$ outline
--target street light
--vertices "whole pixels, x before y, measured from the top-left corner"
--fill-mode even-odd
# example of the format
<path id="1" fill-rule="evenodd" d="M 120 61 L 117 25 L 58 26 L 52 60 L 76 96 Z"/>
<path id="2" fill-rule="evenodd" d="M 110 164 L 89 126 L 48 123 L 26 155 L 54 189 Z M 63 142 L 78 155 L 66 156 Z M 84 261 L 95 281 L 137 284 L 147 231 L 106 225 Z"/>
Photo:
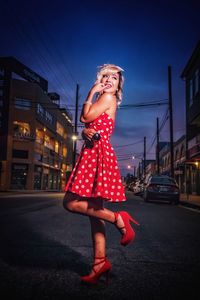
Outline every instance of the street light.
<path id="1" fill-rule="evenodd" d="M 76 145 L 78 138 L 78 133 L 77 132 L 73 134 L 71 138 L 72 138 L 73 142 L 73 167 L 74 169 L 76 158 Z"/>
<path id="2" fill-rule="evenodd" d="M 73 136 L 72 134 L 72 140 L 75 141 L 78 139 L 78 136 L 74 134 Z"/>

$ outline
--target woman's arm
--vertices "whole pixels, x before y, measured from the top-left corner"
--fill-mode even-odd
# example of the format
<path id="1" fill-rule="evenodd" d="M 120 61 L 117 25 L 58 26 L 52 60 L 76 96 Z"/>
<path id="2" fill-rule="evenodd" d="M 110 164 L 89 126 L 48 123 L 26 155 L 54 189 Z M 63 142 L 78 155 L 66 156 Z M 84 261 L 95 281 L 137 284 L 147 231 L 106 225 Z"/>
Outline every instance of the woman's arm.
<path id="1" fill-rule="evenodd" d="M 116 99 L 114 95 L 107 93 L 103 93 L 98 99 L 95 103 L 92 103 L 94 97 L 96 93 L 101 93 L 105 89 L 107 85 L 103 83 L 96 83 L 91 89 L 84 103 L 81 114 L 80 119 L 81 122 L 85 123 L 93 121 L 95 119 L 109 108 L 113 101 L 115 102 Z"/>
<path id="2" fill-rule="evenodd" d="M 92 121 L 102 114 L 102 113 L 107 111 L 112 105 L 116 105 L 116 98 L 114 95 L 107 93 L 105 93 L 100 96 L 100 98 L 93 104 L 85 104 L 83 108 L 81 116 L 80 121 L 84 123 L 87 123 Z"/>

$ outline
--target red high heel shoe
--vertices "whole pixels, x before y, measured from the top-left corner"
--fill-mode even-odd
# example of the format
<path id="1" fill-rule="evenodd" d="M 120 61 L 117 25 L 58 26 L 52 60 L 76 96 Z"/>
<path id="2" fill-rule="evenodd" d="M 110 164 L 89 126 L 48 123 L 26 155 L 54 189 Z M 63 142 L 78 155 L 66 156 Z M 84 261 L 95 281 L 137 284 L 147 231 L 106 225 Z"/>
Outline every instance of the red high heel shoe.
<path id="1" fill-rule="evenodd" d="M 108 285 L 109 273 L 110 272 L 112 267 L 110 262 L 109 261 L 106 257 L 94 257 L 97 259 L 101 259 L 101 261 L 97 263 L 93 264 L 93 266 L 92 268 L 94 272 L 94 275 L 90 275 L 82 276 L 81 279 L 82 282 L 90 284 L 96 284 L 102 275 L 105 274 L 106 276 L 106 282 Z M 103 266 L 97 271 L 93 268 L 96 266 L 104 262 Z"/>
<path id="2" fill-rule="evenodd" d="M 121 244 L 121 245 L 125 246 L 129 244 L 130 242 L 134 240 L 135 236 L 135 232 L 131 226 L 130 223 L 130 221 L 139 226 L 140 224 L 130 216 L 127 212 L 123 211 L 119 211 L 121 212 L 114 212 L 115 216 L 115 221 L 114 223 L 122 234 L 122 238 L 120 242 Z M 120 215 L 124 223 L 124 226 L 122 227 L 118 227 L 117 224 L 118 219 L 119 215 Z M 125 233 L 122 232 L 122 229 L 125 229 Z"/>

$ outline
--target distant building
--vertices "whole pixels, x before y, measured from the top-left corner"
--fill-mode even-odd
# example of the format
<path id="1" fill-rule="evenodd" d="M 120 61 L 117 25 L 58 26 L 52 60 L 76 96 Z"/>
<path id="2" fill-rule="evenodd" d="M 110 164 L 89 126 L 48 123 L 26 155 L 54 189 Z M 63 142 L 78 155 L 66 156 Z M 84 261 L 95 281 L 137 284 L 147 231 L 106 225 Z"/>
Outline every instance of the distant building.
<path id="1" fill-rule="evenodd" d="M 146 160 L 145 165 L 145 181 L 149 179 L 148 178 L 152 175 L 156 173 L 156 161 L 154 160 Z M 144 164 L 143 161 L 142 164 Z"/>
<path id="2" fill-rule="evenodd" d="M 187 136 L 183 135 L 174 143 L 174 176 L 180 188 L 182 193 L 186 192 L 186 187 L 185 183 L 186 179 L 185 167 L 186 159 L 186 137 Z"/>
<path id="3" fill-rule="evenodd" d="M 159 150 L 160 169 L 160 174 L 162 174 L 170 176 L 170 146 L 170 142 L 160 142 L 162 143 L 160 147 L 159 148 L 160 152 Z"/>
<path id="4" fill-rule="evenodd" d="M 200 194 L 200 40 L 194 50 L 183 71 L 181 76 L 185 81 L 186 108 L 186 157 L 187 171 L 186 178 L 188 185 L 188 193 Z"/>
<path id="5" fill-rule="evenodd" d="M 66 177 L 72 166 L 72 141 L 71 136 L 73 131 L 72 118 L 69 111 L 60 107 L 60 98 L 58 94 L 54 93 L 48 93 L 48 82 L 36 73 L 12 57 L 4 57 L 0 59 L 0 190 L 18 189 L 37 190 L 63 190 L 66 183 Z"/>

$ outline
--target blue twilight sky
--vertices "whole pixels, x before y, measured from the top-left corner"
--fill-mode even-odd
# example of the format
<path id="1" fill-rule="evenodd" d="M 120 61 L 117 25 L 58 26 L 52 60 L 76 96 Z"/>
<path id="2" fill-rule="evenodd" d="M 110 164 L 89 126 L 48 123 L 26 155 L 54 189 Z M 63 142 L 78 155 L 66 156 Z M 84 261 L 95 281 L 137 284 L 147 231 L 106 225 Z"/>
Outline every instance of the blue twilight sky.
<path id="1" fill-rule="evenodd" d="M 185 106 L 184 83 L 180 75 L 200 37 L 200 2 L 192 0 L 188 1 L 151 1 L 137 0 L 110 1 L 58 0 L 53 2 L 48 0 L 32 1 L 15 1 L 7 0 L 0 4 L 0 56 L 13 56 L 49 81 L 49 91 L 55 91 L 61 95 L 61 103 L 68 106 L 74 116 L 75 108 L 76 85 L 80 84 L 80 93 L 79 104 L 82 104 L 95 79 L 97 67 L 105 63 L 113 63 L 119 65 L 125 70 L 124 74 L 125 78 L 123 105 L 165 100 L 168 96 L 167 69 L 170 64 L 172 68 L 172 89 L 174 116 L 174 138 L 175 142 L 185 131 Z M 160 141 L 169 141 L 169 122 L 166 118 L 167 105 L 160 106 L 137 108 L 132 107 L 118 109 L 115 129 L 111 141 L 115 149 L 120 167 L 123 175 L 133 170 L 133 166 L 137 166 L 143 155 L 143 140 L 145 135 L 147 142 L 147 159 L 155 159 L 156 118 L 159 118 L 162 129 L 160 133 Z M 78 141 L 79 150 L 83 142 Z M 126 169 L 130 163 L 132 170 Z M 137 159 L 132 160 L 133 154 Z"/>

